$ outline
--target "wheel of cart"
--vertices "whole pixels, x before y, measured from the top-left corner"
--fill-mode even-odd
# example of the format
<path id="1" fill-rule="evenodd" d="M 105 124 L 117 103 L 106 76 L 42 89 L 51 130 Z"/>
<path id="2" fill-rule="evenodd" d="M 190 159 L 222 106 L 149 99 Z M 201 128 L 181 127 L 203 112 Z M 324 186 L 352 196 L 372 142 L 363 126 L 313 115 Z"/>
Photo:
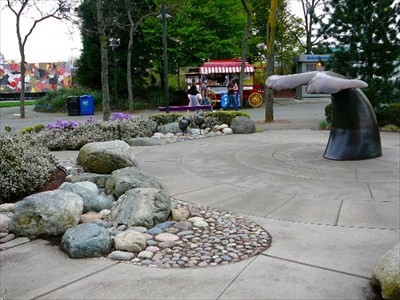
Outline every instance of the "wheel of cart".
<path id="1" fill-rule="evenodd" d="M 216 107 L 217 103 L 217 98 L 216 94 L 212 91 L 208 90 L 207 92 L 207 96 L 209 99 L 212 107 Z"/>
<path id="2" fill-rule="evenodd" d="M 255 92 L 249 95 L 247 102 L 252 107 L 260 107 L 262 105 L 263 101 L 263 96 L 259 93 Z"/>

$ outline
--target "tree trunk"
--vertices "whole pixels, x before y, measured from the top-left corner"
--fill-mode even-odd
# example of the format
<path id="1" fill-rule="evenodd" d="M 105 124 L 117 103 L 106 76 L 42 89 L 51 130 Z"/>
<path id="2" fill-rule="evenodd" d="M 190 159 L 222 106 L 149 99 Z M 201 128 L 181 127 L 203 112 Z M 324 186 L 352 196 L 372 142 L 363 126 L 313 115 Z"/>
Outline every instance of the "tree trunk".
<path id="1" fill-rule="evenodd" d="M 267 25 L 267 78 L 272 75 L 273 75 L 274 71 L 274 49 L 276 26 L 276 17 L 278 6 L 278 0 L 271 0 L 271 5 Z M 271 122 L 274 120 L 273 109 L 274 100 L 272 90 L 266 88 L 265 91 L 266 104 L 265 111 L 265 122 Z"/>
<path id="2" fill-rule="evenodd" d="M 102 0 L 97 0 L 97 17 L 99 37 L 100 41 L 101 55 L 101 74 L 102 94 L 103 116 L 103 121 L 108 121 L 110 116 L 110 99 L 108 79 L 108 39 L 105 33 L 105 29 L 103 17 Z"/>
<path id="3" fill-rule="evenodd" d="M 245 63 L 247 59 L 247 47 L 249 35 L 250 28 L 252 20 L 251 13 L 247 5 L 246 0 L 241 0 L 243 6 L 247 16 L 247 21 L 246 26 L 244 30 L 242 45 L 241 54 L 241 68 L 239 84 L 240 101 L 242 101 L 242 105 L 244 106 L 243 90 L 244 83 L 245 69 Z"/>
<path id="4" fill-rule="evenodd" d="M 135 28 L 131 13 L 128 6 L 128 11 L 127 11 L 130 24 L 129 35 L 128 49 L 127 58 L 127 83 L 128 95 L 128 99 L 129 113 L 133 113 L 134 108 L 133 107 L 133 101 L 132 80 L 132 74 L 131 70 L 132 60 L 133 37 L 133 34 L 135 30 Z"/>
<path id="5" fill-rule="evenodd" d="M 25 97 L 25 70 L 26 72 L 25 60 L 24 41 L 23 43 L 20 28 L 20 14 L 16 14 L 16 26 L 17 36 L 20 54 L 21 58 L 20 69 L 21 74 L 20 79 L 21 79 L 20 102 L 20 118 L 25 118 L 25 103 L 24 105 Z M 18 91 L 18 86 L 17 84 L 16 91 Z"/>
<path id="6" fill-rule="evenodd" d="M 24 105 L 25 97 L 25 76 L 26 70 L 25 59 L 25 55 L 23 49 L 20 49 L 21 53 L 21 68 L 20 66 L 21 75 L 20 80 L 21 78 L 20 84 L 21 82 L 20 99 L 20 118 L 25 118 L 25 103 Z M 18 86 L 17 89 L 18 91 Z"/>

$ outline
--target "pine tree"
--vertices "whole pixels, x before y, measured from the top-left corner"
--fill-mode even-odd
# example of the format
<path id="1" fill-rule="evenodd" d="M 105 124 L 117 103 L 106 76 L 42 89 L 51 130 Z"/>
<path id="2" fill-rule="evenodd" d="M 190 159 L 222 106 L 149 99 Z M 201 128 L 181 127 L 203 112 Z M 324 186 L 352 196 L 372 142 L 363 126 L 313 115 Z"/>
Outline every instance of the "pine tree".
<path id="1" fill-rule="evenodd" d="M 321 32 L 325 39 L 334 39 L 332 59 L 326 68 L 351 78 L 358 78 L 366 81 L 370 86 L 364 90 L 374 107 L 380 103 L 390 103 L 399 98 L 400 80 L 399 76 L 400 70 L 400 3 L 396 0 L 354 0 L 350 1 L 340 0 L 326 0 L 324 10 L 330 16 L 328 21 L 322 24 Z"/>

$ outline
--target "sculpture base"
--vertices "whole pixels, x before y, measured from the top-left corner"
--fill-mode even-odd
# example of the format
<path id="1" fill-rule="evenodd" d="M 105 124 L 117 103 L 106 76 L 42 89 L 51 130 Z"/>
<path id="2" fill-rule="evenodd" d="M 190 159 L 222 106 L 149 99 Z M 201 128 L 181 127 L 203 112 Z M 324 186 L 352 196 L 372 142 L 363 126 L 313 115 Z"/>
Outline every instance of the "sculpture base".
<path id="1" fill-rule="evenodd" d="M 364 160 L 379 157 L 383 154 L 379 143 L 380 139 L 379 133 L 375 134 L 369 129 L 351 129 L 331 128 L 330 137 L 325 152 L 323 156 L 328 159 L 335 160 Z"/>

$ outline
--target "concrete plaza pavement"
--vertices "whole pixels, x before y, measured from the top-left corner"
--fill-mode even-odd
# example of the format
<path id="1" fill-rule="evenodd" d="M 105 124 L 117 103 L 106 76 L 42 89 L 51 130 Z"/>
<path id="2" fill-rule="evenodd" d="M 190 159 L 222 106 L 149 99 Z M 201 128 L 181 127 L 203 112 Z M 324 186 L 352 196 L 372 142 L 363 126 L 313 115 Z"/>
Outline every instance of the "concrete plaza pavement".
<path id="1" fill-rule="evenodd" d="M 160 146 L 134 148 L 141 170 L 157 177 L 171 196 L 177 199 L 245 215 L 268 231 L 272 237 L 272 246 L 258 256 L 225 266 L 185 269 L 165 269 L 144 267 L 102 259 L 70 259 L 55 245 L 43 240 L 35 240 L 0 252 L 1 265 L 0 278 L 0 297 L 6 299 L 365 299 L 373 269 L 377 260 L 400 240 L 400 177 L 400 133 L 382 133 L 383 157 L 360 161 L 335 161 L 324 159 L 322 155 L 330 132 L 305 129 L 278 128 L 249 135 L 233 135 L 194 140 Z M 58 157 L 76 158 L 77 152 L 55 152 Z M 295 116 L 307 115 L 304 104 L 292 104 L 294 109 L 303 111 Z M 293 126 L 298 122 L 294 118 L 288 118 L 280 124 Z M 298 123 L 306 126 L 306 119 L 301 119 Z"/>

